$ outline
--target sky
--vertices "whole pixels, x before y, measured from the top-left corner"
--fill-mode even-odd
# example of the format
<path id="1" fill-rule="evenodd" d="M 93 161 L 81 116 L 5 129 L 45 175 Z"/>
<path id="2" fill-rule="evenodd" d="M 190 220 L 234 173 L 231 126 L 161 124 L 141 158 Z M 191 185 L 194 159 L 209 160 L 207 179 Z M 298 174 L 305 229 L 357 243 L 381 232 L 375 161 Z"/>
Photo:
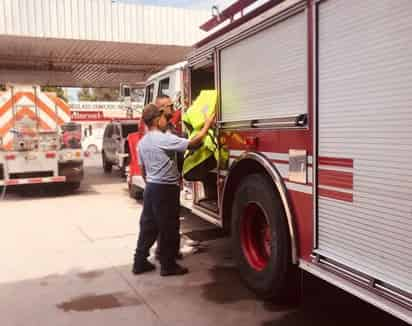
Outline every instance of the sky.
<path id="1" fill-rule="evenodd" d="M 77 94 L 80 89 L 81 88 L 67 88 L 68 98 L 69 101 L 76 101 L 78 100 L 78 96 Z"/>

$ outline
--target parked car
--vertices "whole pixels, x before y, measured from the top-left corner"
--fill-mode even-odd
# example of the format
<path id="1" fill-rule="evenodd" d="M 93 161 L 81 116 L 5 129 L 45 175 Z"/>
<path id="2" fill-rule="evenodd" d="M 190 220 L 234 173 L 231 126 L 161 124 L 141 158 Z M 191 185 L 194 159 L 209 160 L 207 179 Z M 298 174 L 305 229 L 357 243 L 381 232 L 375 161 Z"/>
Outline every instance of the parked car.
<path id="1" fill-rule="evenodd" d="M 123 176 L 124 176 L 130 161 L 128 141 L 127 136 L 131 133 L 138 131 L 138 120 L 124 120 L 110 123 L 107 125 L 103 137 L 102 158 L 104 173 L 111 173 L 113 165 L 119 167 Z"/>
<path id="2" fill-rule="evenodd" d="M 92 135 L 85 137 L 83 137 L 82 142 L 82 149 L 90 154 L 96 154 L 101 152 L 103 147 L 103 130 L 95 130 Z"/>

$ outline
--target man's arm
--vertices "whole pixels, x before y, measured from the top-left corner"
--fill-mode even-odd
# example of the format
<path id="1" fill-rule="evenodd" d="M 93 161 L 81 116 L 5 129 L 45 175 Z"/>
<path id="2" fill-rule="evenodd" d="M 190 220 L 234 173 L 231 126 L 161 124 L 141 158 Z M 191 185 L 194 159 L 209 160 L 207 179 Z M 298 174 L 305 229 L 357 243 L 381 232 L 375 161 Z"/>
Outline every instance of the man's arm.
<path id="1" fill-rule="evenodd" d="M 189 141 L 188 148 L 190 149 L 194 149 L 198 147 L 202 142 L 208 131 L 214 122 L 215 120 L 215 114 L 213 114 L 208 118 L 207 118 L 203 127 L 199 133 Z"/>
<path id="2" fill-rule="evenodd" d="M 162 134 L 162 137 L 159 145 L 162 149 L 167 151 L 184 152 L 188 149 L 196 149 L 202 142 L 208 131 L 208 130 L 213 123 L 216 115 L 213 115 L 207 119 L 206 119 L 205 123 L 202 129 L 195 137 L 190 140 L 183 138 L 177 136 L 170 133 L 166 133 Z"/>

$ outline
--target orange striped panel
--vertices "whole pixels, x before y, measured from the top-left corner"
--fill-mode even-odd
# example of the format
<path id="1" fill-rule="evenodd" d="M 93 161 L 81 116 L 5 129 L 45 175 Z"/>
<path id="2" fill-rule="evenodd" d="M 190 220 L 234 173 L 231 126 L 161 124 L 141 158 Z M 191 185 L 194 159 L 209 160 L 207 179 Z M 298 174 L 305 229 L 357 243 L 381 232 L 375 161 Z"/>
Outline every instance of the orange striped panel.
<path id="1" fill-rule="evenodd" d="M 56 96 L 54 96 L 50 94 L 45 93 L 46 96 L 52 101 L 63 111 L 70 117 L 70 108 L 67 103 L 63 101 L 63 100 Z"/>
<path id="2" fill-rule="evenodd" d="M 13 127 L 15 123 L 16 122 L 24 118 L 24 116 L 27 116 L 34 120 L 38 120 L 39 125 L 42 129 L 47 130 L 51 130 L 51 127 L 40 118 L 38 119 L 37 118 L 34 112 L 27 108 L 23 108 L 17 112 L 15 117 L 15 121 L 12 117 L 1 129 L 0 127 L 0 136 L 4 136 Z"/>
<path id="3" fill-rule="evenodd" d="M 51 109 L 42 101 L 38 98 L 36 98 L 35 99 L 34 94 L 28 92 L 23 94 L 34 102 L 33 103 L 37 104 L 38 107 L 43 110 L 46 114 L 60 125 L 64 123 L 64 122 L 61 118 L 57 116 L 55 112 Z"/>
<path id="4" fill-rule="evenodd" d="M 1 107 L 0 108 L 0 117 L 4 115 L 8 110 L 12 108 L 13 103 L 15 103 L 20 100 L 23 95 L 24 94 L 18 93 L 11 98 Z"/>

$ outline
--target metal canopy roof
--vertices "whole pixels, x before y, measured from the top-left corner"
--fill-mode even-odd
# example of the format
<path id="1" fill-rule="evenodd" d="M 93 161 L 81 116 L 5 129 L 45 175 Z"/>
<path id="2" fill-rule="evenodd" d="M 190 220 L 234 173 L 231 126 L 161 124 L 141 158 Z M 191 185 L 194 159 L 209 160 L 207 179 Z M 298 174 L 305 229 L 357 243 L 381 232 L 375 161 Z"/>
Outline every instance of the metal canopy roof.
<path id="1" fill-rule="evenodd" d="M 183 9 L 158 7 L 119 3 L 114 3 L 110 0 L 0 0 L 0 83 L 17 83 L 74 87 L 90 86 L 97 87 L 118 87 L 120 83 L 142 83 L 150 75 L 168 65 L 181 61 L 190 50 L 191 45 L 206 35 L 197 27 L 208 18 L 208 12 Z"/>
<path id="2" fill-rule="evenodd" d="M 143 82 L 151 74 L 160 70 L 166 65 L 177 62 L 185 56 L 190 48 L 183 46 L 153 45 L 109 42 L 35 38 L 8 36 L 0 36 L 0 83 L 10 82 L 17 83 L 45 85 L 56 85 L 70 87 L 92 86 L 97 87 L 118 87 L 121 82 L 134 83 Z"/>

